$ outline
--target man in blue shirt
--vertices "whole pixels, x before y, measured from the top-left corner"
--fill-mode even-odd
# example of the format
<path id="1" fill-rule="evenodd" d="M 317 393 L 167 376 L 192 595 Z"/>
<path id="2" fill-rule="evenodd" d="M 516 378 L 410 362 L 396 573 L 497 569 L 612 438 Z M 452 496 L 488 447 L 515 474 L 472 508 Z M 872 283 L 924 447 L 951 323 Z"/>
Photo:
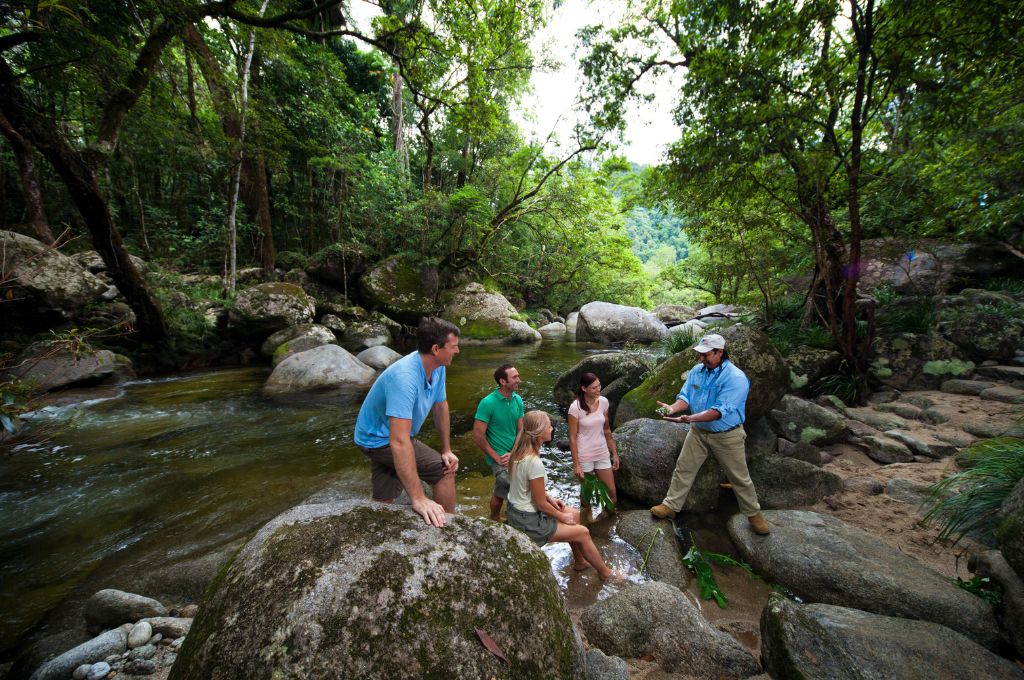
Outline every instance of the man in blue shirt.
<path id="1" fill-rule="evenodd" d="M 392 364 L 376 379 L 359 411 L 354 436 L 355 442 L 371 461 L 374 500 L 390 503 L 405 489 L 416 512 L 421 515 L 426 523 L 438 527 L 445 526 L 445 512 L 455 512 L 455 473 L 458 468 L 458 459 L 450 449 L 450 420 L 445 387 L 446 368 L 459 352 L 459 330 L 457 326 L 437 317 L 427 317 L 420 321 L 417 334 L 417 350 Z M 441 444 L 440 453 L 415 439 L 428 413 L 432 413 Z M 420 480 L 432 485 L 433 499 L 426 498 Z"/>
<path id="2" fill-rule="evenodd" d="M 699 470 L 709 453 L 714 455 L 733 487 L 742 513 L 747 516 L 754 532 L 763 536 L 771 532 L 761 512 L 756 493 L 746 465 L 745 452 L 745 404 L 750 384 L 745 374 L 728 359 L 724 338 L 716 333 L 704 336 L 693 348 L 699 355 L 700 364 L 691 370 L 673 405 L 658 402 L 664 419 L 691 424 L 678 459 L 669 489 L 663 502 L 651 508 L 651 513 L 658 518 L 670 518 L 680 511 Z M 672 415 L 688 409 L 691 415 Z"/>

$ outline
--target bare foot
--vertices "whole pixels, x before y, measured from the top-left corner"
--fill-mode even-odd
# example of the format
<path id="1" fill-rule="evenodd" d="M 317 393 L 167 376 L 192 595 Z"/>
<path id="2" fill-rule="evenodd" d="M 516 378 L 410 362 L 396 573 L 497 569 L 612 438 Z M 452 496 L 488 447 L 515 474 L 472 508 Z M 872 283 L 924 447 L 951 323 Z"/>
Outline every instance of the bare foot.
<path id="1" fill-rule="evenodd" d="M 616 569 L 612 569 L 605 575 L 601 576 L 602 581 L 613 583 L 621 583 L 628 579 L 626 573 Z"/>
<path id="2" fill-rule="evenodd" d="M 574 562 L 573 567 L 574 571 L 578 572 L 582 572 L 591 567 L 590 563 L 584 560 L 581 562 Z"/>

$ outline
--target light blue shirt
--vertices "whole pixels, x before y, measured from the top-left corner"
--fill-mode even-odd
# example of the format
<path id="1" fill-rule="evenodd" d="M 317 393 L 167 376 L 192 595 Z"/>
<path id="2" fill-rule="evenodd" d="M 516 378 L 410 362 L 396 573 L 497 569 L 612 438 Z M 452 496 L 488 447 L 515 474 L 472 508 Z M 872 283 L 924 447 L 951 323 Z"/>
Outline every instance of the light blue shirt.
<path id="1" fill-rule="evenodd" d="M 692 415 L 708 409 L 715 409 L 721 414 L 721 418 L 708 422 L 695 422 L 690 425 L 712 432 L 726 431 L 745 422 L 745 406 L 750 384 L 748 379 L 743 372 L 728 360 L 724 360 L 717 368 L 709 371 L 700 363 L 689 372 L 686 382 L 676 398 L 687 402 Z"/>
<path id="2" fill-rule="evenodd" d="M 415 351 L 391 365 L 377 378 L 362 404 L 357 418 L 354 439 L 357 445 L 366 448 L 377 448 L 389 445 L 390 426 L 389 417 L 411 420 L 411 436 L 415 437 L 435 404 L 446 401 L 445 376 L 445 366 L 439 366 L 433 370 L 430 381 L 428 381 L 419 353 Z"/>

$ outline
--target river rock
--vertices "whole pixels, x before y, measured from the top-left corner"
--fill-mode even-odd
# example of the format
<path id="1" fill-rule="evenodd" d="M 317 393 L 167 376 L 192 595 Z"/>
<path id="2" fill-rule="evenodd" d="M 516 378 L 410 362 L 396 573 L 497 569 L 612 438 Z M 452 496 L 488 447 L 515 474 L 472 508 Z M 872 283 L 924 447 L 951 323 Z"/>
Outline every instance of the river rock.
<path id="1" fill-rule="evenodd" d="M 1024 366 L 1016 366 L 997 365 L 989 366 L 979 367 L 978 374 L 984 377 L 1001 380 L 1012 381 L 1019 381 L 1024 380 Z"/>
<path id="2" fill-rule="evenodd" d="M 773 593 L 761 617 L 762 660 L 771 677 L 780 680 L 800 678 L 860 679 L 869 678 L 915 679 L 919 678 L 973 680 L 977 678 L 1024 678 L 1024 673 L 1011 662 L 998 656 L 961 634 L 935 623 L 875 614 L 844 607 L 821 604 L 801 605 Z"/>
<path id="3" fill-rule="evenodd" d="M 911 243 L 888 238 L 862 240 L 863 266 L 859 286 L 862 291 L 885 286 L 905 295 L 933 295 L 946 290 L 954 284 L 962 286 L 964 282 L 981 283 L 993 277 L 1013 276 L 1019 270 L 1020 260 L 1005 245 L 995 242 L 956 243 L 931 239 L 916 239 Z"/>
<path id="4" fill-rule="evenodd" d="M 242 290 L 237 295 L 229 312 L 229 323 L 237 334 L 247 337 L 260 337 L 288 327 L 312 322 L 315 310 L 315 301 L 307 295 L 301 287 L 293 284 L 276 282 L 259 284 Z"/>
<path id="5" fill-rule="evenodd" d="M 887 437 L 875 436 L 868 436 L 861 439 L 867 447 L 867 455 L 877 462 L 885 464 L 895 463 L 912 462 L 914 458 L 912 452 L 904 443 Z"/>
<path id="6" fill-rule="evenodd" d="M 964 357 L 979 363 L 986 360 L 1007 361 L 1013 358 L 1017 349 L 1024 343 L 1024 327 L 1008 319 L 1006 315 L 993 310 L 967 290 L 959 296 L 964 302 L 956 306 L 951 298 L 945 299 L 943 308 L 939 311 L 936 331 L 957 346 Z M 976 291 L 985 296 L 993 296 L 992 291 Z M 1009 298 L 1001 296 L 1006 303 L 1013 304 Z"/>
<path id="7" fill-rule="evenodd" d="M 972 380 L 951 379 L 943 382 L 940 387 L 941 391 L 954 394 L 977 396 L 984 390 L 995 386 L 995 383 L 991 382 Z"/>
<path id="8" fill-rule="evenodd" d="M 340 344 L 347 350 L 351 352 L 361 351 L 363 349 L 390 344 L 394 340 L 391 331 L 383 321 L 371 318 L 366 320 L 348 322 L 340 335 Z"/>
<path id="9" fill-rule="evenodd" d="M 696 311 L 693 307 L 677 304 L 663 304 L 656 307 L 652 312 L 662 323 L 678 325 L 694 318 Z"/>
<path id="10" fill-rule="evenodd" d="M 983 390 L 979 395 L 982 400 L 995 401 L 1011 404 L 1024 404 L 1024 390 L 1019 389 L 1009 386 L 997 386 Z"/>
<path id="11" fill-rule="evenodd" d="M 862 423 L 877 431 L 876 432 L 853 431 L 854 435 L 861 437 L 876 435 L 881 431 L 897 429 L 910 429 L 910 424 L 902 418 L 894 414 L 883 414 L 871 408 L 862 407 L 848 408 L 844 412 L 848 418 Z"/>
<path id="12" fill-rule="evenodd" d="M 272 394 L 332 389 L 347 385 L 371 383 L 376 376 L 374 369 L 364 364 L 342 348 L 335 345 L 324 345 L 290 356 L 275 367 L 263 388 L 265 393 Z"/>
<path id="13" fill-rule="evenodd" d="M 49 661 L 40 667 L 31 675 L 30 680 L 65 680 L 73 673 L 75 669 L 84 664 L 96 664 L 109 656 L 122 654 L 126 650 L 127 638 L 125 631 L 119 628 L 114 628 L 72 649 Z"/>
<path id="14" fill-rule="evenodd" d="M 796 459 L 820 467 L 823 463 L 821 450 L 817 447 L 811 444 L 800 442 L 795 443 L 781 437 L 778 441 L 778 456 Z"/>
<path id="15" fill-rule="evenodd" d="M 802 442 L 822 446 L 842 441 L 849 437 L 850 433 L 841 416 L 829 409 L 791 395 L 784 395 L 776 407 L 771 412 L 771 419 L 780 435 L 794 442 Z"/>
<path id="16" fill-rule="evenodd" d="M 33 343 L 11 362 L 10 374 L 36 391 L 43 392 L 80 383 L 115 382 L 135 377 L 131 359 L 107 350 L 85 350 L 72 348 L 69 343 L 59 341 L 51 343 Z M 5 374 L 0 370 L 0 377 Z"/>
<path id="17" fill-rule="evenodd" d="M 952 580 L 924 566 L 920 562 L 858 529 L 830 516 L 800 510 L 771 510 L 763 512 L 773 531 L 768 537 L 754 534 L 744 516 L 736 514 L 727 523 L 730 536 L 743 557 L 764 579 L 783 585 L 803 600 L 860 609 L 878 614 L 930 621 L 949 627 L 994 650 L 1000 647 L 1000 635 L 989 604 L 955 585 Z"/>
<path id="18" fill-rule="evenodd" d="M 402 255 L 389 258 L 372 267 L 362 276 L 360 283 L 365 300 L 370 306 L 381 310 L 390 317 L 404 323 L 416 324 L 421 317 L 437 313 L 440 309 L 437 299 L 439 291 L 439 277 L 437 269 L 420 261 L 412 255 Z"/>
<path id="19" fill-rule="evenodd" d="M 628 680 L 628 666 L 624 660 L 615 656 L 607 656 L 600 649 L 592 648 L 586 651 L 585 659 L 587 680 Z"/>
<path id="20" fill-rule="evenodd" d="M 580 309 L 577 323 L 576 338 L 578 342 L 595 342 L 605 344 L 630 342 L 639 343 L 649 343 L 656 342 L 664 338 L 668 332 L 666 326 L 652 314 L 637 307 L 633 307 L 597 301 L 588 303 Z"/>
<path id="21" fill-rule="evenodd" d="M 885 436 L 899 441 L 905 445 L 916 455 L 937 459 L 948 457 L 956 454 L 956 447 L 924 432 L 920 432 L 913 435 L 900 430 L 890 430 L 885 432 Z"/>
<path id="22" fill-rule="evenodd" d="M 1011 644 L 1019 656 L 1024 654 L 1024 581 L 1007 562 L 1001 551 L 991 550 L 977 555 L 976 563 L 972 569 L 978 577 L 989 578 L 991 582 L 1002 589 L 1004 608 L 1001 620 Z"/>
<path id="23" fill-rule="evenodd" d="M 567 331 L 565 324 L 557 321 L 540 326 L 537 330 L 543 337 L 559 338 L 565 335 Z"/>
<path id="24" fill-rule="evenodd" d="M 871 376 L 883 384 L 900 390 L 915 389 L 936 389 L 947 379 L 970 379 L 973 375 L 975 366 L 973 362 L 964 359 L 958 347 L 951 342 L 938 336 L 906 333 L 891 335 L 880 335 L 875 338 L 872 347 L 875 358 L 870 367 Z"/>
<path id="25" fill-rule="evenodd" d="M 154 599 L 114 589 L 106 589 L 97 592 L 89 598 L 85 606 L 85 619 L 89 629 L 95 631 L 118 626 L 125 623 L 134 622 L 147 617 L 162 616 L 167 613 L 166 607 Z"/>
<path id="26" fill-rule="evenodd" d="M 617 486 L 620 492 L 640 503 L 650 506 L 662 502 L 668 490 L 678 457 L 689 428 L 686 424 L 643 418 L 631 421 L 616 429 L 613 435 L 620 458 L 620 467 L 616 474 Z M 684 511 L 707 511 L 717 506 L 722 472 L 713 456 L 709 456 L 699 472 L 683 506 Z"/>
<path id="27" fill-rule="evenodd" d="M 629 587 L 583 610 L 580 622 L 589 642 L 606 653 L 628 658 L 652 657 L 667 671 L 682 671 L 691 676 L 710 678 L 745 678 L 759 673 L 759 665 L 752 655 L 735 640 L 709 623 L 685 594 L 676 587 L 655 581 Z"/>
<path id="28" fill-rule="evenodd" d="M 695 352 L 687 350 L 673 355 L 648 372 L 639 385 L 625 395 L 620 401 L 615 415 L 614 424 L 616 428 L 627 422 L 639 418 L 655 418 L 658 400 L 670 404 L 675 401 L 675 397 L 681 388 L 689 371 L 696 364 L 697 356 Z"/>
<path id="29" fill-rule="evenodd" d="M 306 258 L 304 271 L 317 280 L 341 290 L 346 290 L 366 269 L 368 263 L 364 252 L 365 248 L 358 244 L 352 243 L 333 243 Z"/>
<path id="30" fill-rule="evenodd" d="M 263 343 L 261 347 L 262 356 L 273 357 L 280 346 L 287 343 L 293 343 L 303 338 L 309 337 L 316 339 L 316 344 L 304 348 L 308 349 L 317 346 L 334 342 L 336 338 L 331 330 L 323 325 L 315 324 L 301 324 L 282 329 L 269 336 Z"/>
<path id="31" fill-rule="evenodd" d="M 402 358 L 402 355 L 387 346 L 380 345 L 363 350 L 355 358 L 370 367 L 378 370 L 382 370 L 386 368 L 396 361 Z"/>
<path id="32" fill-rule="evenodd" d="M 843 483 L 840 477 L 808 462 L 789 457 L 766 456 L 749 462 L 749 472 L 762 508 L 770 509 L 812 505 L 825 497 L 842 491 Z"/>
<path id="33" fill-rule="evenodd" d="M 801 345 L 784 358 L 790 369 L 790 390 L 801 391 L 814 386 L 823 378 L 836 372 L 841 361 L 841 356 L 837 351 L 815 348 Z"/>
<path id="34" fill-rule="evenodd" d="M 885 486 L 879 481 L 870 477 L 864 476 L 847 477 L 843 482 L 844 489 L 851 492 L 860 493 L 867 495 L 879 495 L 885 491 Z"/>
<path id="35" fill-rule="evenodd" d="M 892 478 L 886 484 L 886 494 L 895 499 L 907 503 L 916 507 L 921 507 L 928 498 L 930 494 L 930 486 L 904 478 Z"/>
<path id="36" fill-rule="evenodd" d="M 7 230 L 0 230 L 0 272 L 4 273 L 4 294 L 9 297 L 2 302 L 5 325 L 12 322 L 33 327 L 44 327 L 51 323 L 72 319 L 88 305 L 99 300 L 102 293 L 108 288 L 107 284 L 83 268 L 69 257 L 33 238 Z"/>
<path id="37" fill-rule="evenodd" d="M 1020 480 L 1003 502 L 999 512 L 995 534 L 1001 551 L 1006 560 L 1020 576 L 1024 579 L 1024 480 Z"/>
<path id="38" fill-rule="evenodd" d="M 483 285 L 473 282 L 456 289 L 445 291 L 441 298 L 443 305 L 442 316 L 460 327 L 460 339 L 469 342 L 533 343 L 542 340 L 541 334 L 519 319 L 515 307 L 500 293 L 487 291 Z"/>
<path id="39" fill-rule="evenodd" d="M 745 443 L 745 454 L 748 461 L 768 455 L 775 455 L 779 449 L 779 437 L 772 429 L 767 418 L 763 417 L 747 421 L 744 426 L 747 435 Z"/>
<path id="40" fill-rule="evenodd" d="M 146 645 L 153 634 L 153 627 L 149 622 L 141 621 L 135 625 L 129 633 L 127 640 L 127 645 L 129 649 L 133 649 Z"/>
<path id="41" fill-rule="evenodd" d="M 615 381 L 621 378 L 627 378 L 627 384 L 639 385 L 648 369 L 647 364 L 639 357 L 633 354 L 624 352 L 611 352 L 587 356 L 563 374 L 557 379 L 553 390 L 555 403 L 566 409 L 576 397 L 580 379 L 583 373 L 590 372 L 597 375 L 602 384 L 602 394 Z"/>
<path id="42" fill-rule="evenodd" d="M 674 531 L 673 523 L 669 520 L 654 518 L 647 509 L 620 512 L 615 527 L 616 532 L 619 537 L 634 547 L 642 558 L 646 559 L 646 573 L 652 579 L 666 583 L 685 591 L 691 582 L 690 572 L 682 563 L 682 557 Z"/>
<path id="43" fill-rule="evenodd" d="M 128 654 L 128 660 L 143 659 L 150 659 L 155 656 L 157 651 L 155 644 L 150 641 L 146 644 L 130 650 Z"/>
<path id="44" fill-rule="evenodd" d="M 583 651 L 544 553 L 523 534 L 496 522 L 450 514 L 443 530 L 430 527 L 408 508 L 365 502 L 344 502 L 295 507 L 265 525 L 210 587 L 169 677 L 173 680 L 218 677 L 270 677 L 393 678 L 397 677 L 492 678 L 583 678 Z M 476 634 L 476 628 L 484 631 L 509 658 L 507 664 L 489 653 Z"/>

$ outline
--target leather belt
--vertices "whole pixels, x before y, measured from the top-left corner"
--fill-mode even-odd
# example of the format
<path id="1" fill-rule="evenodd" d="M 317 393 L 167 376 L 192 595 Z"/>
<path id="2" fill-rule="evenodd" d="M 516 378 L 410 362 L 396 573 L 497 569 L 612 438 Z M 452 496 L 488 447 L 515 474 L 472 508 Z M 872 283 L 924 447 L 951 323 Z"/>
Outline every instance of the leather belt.
<path id="1" fill-rule="evenodd" d="M 716 431 L 702 430 L 704 433 L 712 435 L 721 434 L 727 433 L 742 427 L 742 423 L 736 425 L 725 430 L 720 431 Z"/>

